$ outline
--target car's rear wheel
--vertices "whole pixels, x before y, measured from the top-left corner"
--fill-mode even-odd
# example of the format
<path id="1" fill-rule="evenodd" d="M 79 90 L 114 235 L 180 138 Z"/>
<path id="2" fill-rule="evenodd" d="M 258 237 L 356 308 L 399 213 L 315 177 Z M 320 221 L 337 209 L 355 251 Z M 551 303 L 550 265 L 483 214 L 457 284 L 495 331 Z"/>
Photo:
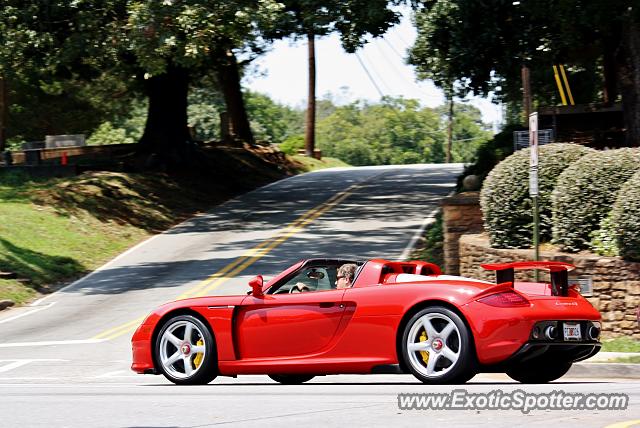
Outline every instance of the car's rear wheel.
<path id="1" fill-rule="evenodd" d="M 444 383 L 464 383 L 475 375 L 473 348 L 470 332 L 458 314 L 444 307 L 438 306 L 425 308 L 414 315 L 405 326 L 402 338 L 401 346 L 403 364 L 414 376 L 423 382 L 431 384 Z"/>
<path id="2" fill-rule="evenodd" d="M 544 361 L 525 362 L 521 365 L 512 367 L 505 372 L 509 377 L 521 383 L 529 384 L 546 383 L 553 381 L 560 378 L 566 374 L 572 366 L 571 362 L 560 363 L 546 360 Z"/>
<path id="3" fill-rule="evenodd" d="M 288 385 L 301 384 L 307 382 L 315 377 L 312 375 L 268 375 L 271 379 L 279 383 Z"/>
<path id="4" fill-rule="evenodd" d="M 217 360 L 213 336 L 203 322 L 191 315 L 178 315 L 167 320 L 157 336 L 155 347 L 155 358 L 159 369 L 166 378 L 174 383 L 188 385 L 207 384 L 217 376 Z"/>

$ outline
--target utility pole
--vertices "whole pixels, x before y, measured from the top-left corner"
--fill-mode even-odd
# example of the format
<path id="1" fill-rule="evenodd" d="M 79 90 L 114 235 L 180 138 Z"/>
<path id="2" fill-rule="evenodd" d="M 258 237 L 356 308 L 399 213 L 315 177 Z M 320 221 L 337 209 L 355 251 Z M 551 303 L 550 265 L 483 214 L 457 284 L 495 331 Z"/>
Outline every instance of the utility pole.
<path id="1" fill-rule="evenodd" d="M 453 137 L 453 120 L 454 106 L 453 95 L 452 90 L 449 96 L 449 102 L 448 125 L 448 137 L 446 155 L 446 163 L 451 163 L 451 156 Z"/>
<path id="2" fill-rule="evenodd" d="M 1 74 L 0 77 L 0 152 L 5 151 L 7 134 L 6 131 L 7 127 L 8 115 L 8 91 L 7 87 L 6 80 Z"/>
<path id="3" fill-rule="evenodd" d="M 527 65 L 523 64 L 521 70 L 522 83 L 523 93 L 523 122 L 528 125 L 529 118 L 532 111 L 532 99 L 531 94 L 530 75 L 530 71 Z"/>
<path id="4" fill-rule="evenodd" d="M 308 34 L 308 74 L 309 78 L 308 89 L 308 99 L 306 123 L 305 142 L 305 152 L 308 157 L 313 157 L 315 150 L 315 130 L 316 108 L 316 100 L 315 96 L 316 82 L 315 49 L 315 36 L 311 30 Z"/>

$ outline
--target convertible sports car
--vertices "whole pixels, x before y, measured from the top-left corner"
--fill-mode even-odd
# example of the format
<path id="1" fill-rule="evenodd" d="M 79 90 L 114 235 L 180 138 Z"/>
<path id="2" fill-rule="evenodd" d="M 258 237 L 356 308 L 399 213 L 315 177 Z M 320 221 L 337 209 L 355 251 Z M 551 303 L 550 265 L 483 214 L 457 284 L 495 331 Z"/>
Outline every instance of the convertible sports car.
<path id="1" fill-rule="evenodd" d="M 574 266 L 561 262 L 523 262 L 483 265 L 485 269 L 496 271 L 496 283 L 442 274 L 436 265 L 422 261 L 395 262 L 378 259 L 363 261 L 332 259 L 311 259 L 298 262 L 266 283 L 260 275 L 249 281 L 252 291 L 246 295 L 192 298 L 164 304 L 145 319 L 132 338 L 133 358 L 132 369 L 139 373 L 162 374 L 175 384 L 206 384 L 218 376 L 234 376 L 244 374 L 264 374 L 281 383 L 302 383 L 316 376 L 329 374 L 410 373 L 424 383 L 464 383 L 479 372 L 505 372 L 512 378 L 523 383 L 542 383 L 558 379 L 568 371 L 573 362 L 589 358 L 600 350 L 600 313 L 568 283 L 568 272 Z M 549 271 L 550 282 L 514 282 L 514 269 L 536 269 Z M 358 266 L 351 288 L 336 289 L 338 267 L 351 262 Z M 299 292 L 302 284 L 309 291 Z"/>

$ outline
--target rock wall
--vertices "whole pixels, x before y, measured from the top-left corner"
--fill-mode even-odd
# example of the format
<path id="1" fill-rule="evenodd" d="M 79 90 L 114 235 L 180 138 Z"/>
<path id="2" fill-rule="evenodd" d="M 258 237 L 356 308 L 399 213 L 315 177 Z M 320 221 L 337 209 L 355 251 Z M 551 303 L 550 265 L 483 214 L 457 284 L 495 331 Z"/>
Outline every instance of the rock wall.
<path id="1" fill-rule="evenodd" d="M 570 278 L 582 275 L 591 275 L 593 280 L 593 297 L 586 298 L 602 313 L 603 331 L 607 337 L 626 336 L 640 339 L 640 328 L 638 324 L 637 313 L 640 303 L 640 263 L 625 261 L 618 257 L 606 257 L 584 252 L 575 254 L 552 251 L 541 251 L 541 259 L 567 262 L 575 265 L 577 270 L 570 272 Z M 488 236 L 479 234 L 462 235 L 459 240 L 459 269 L 461 275 L 480 279 L 495 280 L 494 273 L 480 268 L 481 263 L 533 260 L 533 250 L 496 249 L 490 247 Z M 523 272 L 518 272 L 516 279 L 522 281 L 532 279 Z"/>
<path id="2" fill-rule="evenodd" d="M 459 239 L 462 234 L 475 233 L 483 231 L 483 225 L 482 214 L 479 205 L 479 192 L 464 192 L 444 199 L 441 204 L 443 213 L 444 255 L 444 273 L 458 276 L 459 272 Z"/>

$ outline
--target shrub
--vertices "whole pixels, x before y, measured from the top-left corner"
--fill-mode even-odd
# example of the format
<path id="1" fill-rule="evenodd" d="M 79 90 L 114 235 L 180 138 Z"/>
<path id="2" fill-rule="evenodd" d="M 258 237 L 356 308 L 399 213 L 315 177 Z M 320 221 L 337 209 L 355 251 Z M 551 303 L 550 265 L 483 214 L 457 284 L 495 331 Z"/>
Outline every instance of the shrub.
<path id="1" fill-rule="evenodd" d="M 134 140 L 126 135 L 126 131 L 123 129 L 114 127 L 111 122 L 108 121 L 101 124 L 87 140 L 87 145 L 100 145 L 123 144 L 130 144 L 134 143 Z"/>
<path id="2" fill-rule="evenodd" d="M 640 151 L 636 149 L 621 149 L 595 152 L 583 157 L 568 168 L 559 177 L 552 196 L 553 226 L 553 241 L 567 251 L 577 251 L 589 248 L 591 234 L 600 228 L 600 224 L 609 213 L 616 199 L 617 192 L 628 179 L 639 169 Z"/>
<path id="3" fill-rule="evenodd" d="M 462 180 L 468 175 L 477 175 L 482 182 L 492 169 L 501 161 L 513 153 L 513 132 L 523 129 L 518 126 L 509 126 L 499 133 L 494 135 L 493 139 L 483 142 L 478 148 L 475 154 L 476 162 L 466 166 L 462 175 L 458 177 L 457 190 L 462 191 Z"/>
<path id="4" fill-rule="evenodd" d="M 293 155 L 297 154 L 297 151 L 305 148 L 305 141 L 303 135 L 296 135 L 288 137 L 283 143 L 279 144 L 279 149 L 283 152 L 289 155 Z"/>
<path id="5" fill-rule="evenodd" d="M 529 248 L 532 242 L 533 222 L 532 202 L 529 196 L 529 175 L 530 149 L 523 149 L 510 156 L 498 164 L 489 174 L 484 182 L 481 192 L 481 203 L 486 229 L 489 234 L 492 246 L 504 248 Z M 558 177 L 569 165 L 594 150 L 579 145 L 558 143 L 541 146 L 539 153 L 539 195 L 540 235 L 541 241 L 550 241 L 552 229 L 550 197 Z"/>
<path id="6" fill-rule="evenodd" d="M 623 185 L 619 191 L 611 213 L 611 221 L 616 234 L 616 246 L 621 256 L 629 260 L 640 261 L 640 172 L 637 172 Z"/>

